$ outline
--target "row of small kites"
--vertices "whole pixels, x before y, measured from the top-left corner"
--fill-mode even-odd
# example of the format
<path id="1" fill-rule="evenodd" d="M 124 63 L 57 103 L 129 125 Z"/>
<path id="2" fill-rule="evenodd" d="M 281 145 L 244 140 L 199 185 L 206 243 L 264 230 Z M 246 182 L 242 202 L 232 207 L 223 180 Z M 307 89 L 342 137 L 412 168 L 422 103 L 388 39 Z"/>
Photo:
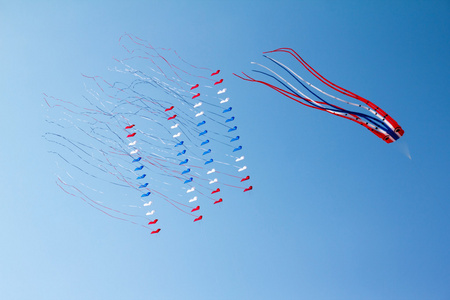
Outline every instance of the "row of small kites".
<path id="1" fill-rule="evenodd" d="M 59 169 L 56 184 L 66 193 L 82 200 L 90 206 L 113 218 L 146 228 L 154 235 L 174 223 L 174 218 L 167 207 L 173 207 L 196 222 L 203 220 L 203 212 L 239 196 L 238 192 L 248 192 L 252 190 L 250 170 L 245 163 L 245 137 L 243 137 L 239 115 L 244 113 L 232 105 L 234 95 L 224 86 L 228 80 L 221 71 L 196 66 L 186 61 L 174 50 L 154 47 L 148 42 L 127 33 L 118 40 L 125 53 L 125 58 L 115 59 L 117 65 L 109 69 L 114 78 L 107 80 L 102 77 L 84 75 L 86 95 L 76 101 L 61 99 L 43 94 L 48 113 L 47 120 L 51 129 L 44 134 L 44 138 L 53 145 L 51 153 L 58 157 L 57 164 Z M 253 71 L 267 80 L 256 79 L 244 73 L 235 76 L 243 80 L 261 84 L 302 105 L 329 113 L 362 125 L 384 141 L 390 143 L 400 138 L 404 132 L 395 120 L 375 104 L 329 81 L 310 66 L 291 48 L 282 48 L 268 52 L 263 55 L 280 70 L 275 71 L 264 65 L 255 63 L 260 69 Z M 340 96 L 334 96 L 306 80 L 285 64 L 267 55 L 269 53 L 288 54 L 327 88 L 339 92 Z M 348 97 L 358 101 L 354 104 Z"/>

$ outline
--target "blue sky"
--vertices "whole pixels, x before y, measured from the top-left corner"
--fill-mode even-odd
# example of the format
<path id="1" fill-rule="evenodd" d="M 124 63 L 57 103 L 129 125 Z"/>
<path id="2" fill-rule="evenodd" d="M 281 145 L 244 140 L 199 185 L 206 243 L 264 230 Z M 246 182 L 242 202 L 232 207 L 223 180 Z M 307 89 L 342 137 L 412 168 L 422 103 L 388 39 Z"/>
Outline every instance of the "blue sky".
<path id="1" fill-rule="evenodd" d="M 2 146 L 0 150 L 0 238 L 0 294 L 6 299 L 399 299 L 446 299 L 450 298 L 449 181 L 449 69 L 450 5 L 448 1 L 96 1 L 1 1 L 0 28 L 1 104 Z M 196 224 L 174 211 L 168 211 L 178 226 L 154 236 L 136 226 L 108 218 L 78 199 L 67 196 L 55 184 L 55 156 L 48 153 L 51 147 L 42 137 L 46 129 L 43 93 L 78 102 L 84 92 L 82 73 L 110 77 L 109 67 L 115 66 L 113 58 L 124 54 L 117 40 L 126 31 L 162 47 L 173 48 L 185 58 L 198 65 L 221 68 L 235 102 L 234 108 L 239 118 L 254 189 L 251 193 L 239 194 L 219 208 L 208 211 L 208 218 Z M 262 52 L 280 47 L 293 47 L 315 68 L 330 80 L 374 102 L 394 117 L 406 133 L 398 142 L 388 145 L 360 126 L 299 105 L 261 86 L 244 82 L 232 77 L 231 72 L 251 72 L 251 61 L 264 62 Z M 406 158 L 404 148 L 409 149 L 412 159 Z"/>

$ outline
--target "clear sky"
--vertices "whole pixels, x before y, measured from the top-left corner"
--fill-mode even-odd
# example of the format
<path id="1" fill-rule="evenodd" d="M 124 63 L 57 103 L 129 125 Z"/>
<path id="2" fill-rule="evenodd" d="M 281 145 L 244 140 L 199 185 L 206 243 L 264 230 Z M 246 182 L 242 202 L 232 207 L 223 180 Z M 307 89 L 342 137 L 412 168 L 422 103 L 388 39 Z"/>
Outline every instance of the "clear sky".
<path id="1" fill-rule="evenodd" d="M 450 5 L 448 1 L 0 1 L 1 128 L 0 167 L 0 294 L 2 299 L 197 299 L 450 299 L 450 177 L 449 173 L 450 85 Z M 178 227 L 150 236 L 148 231 L 107 217 L 78 200 L 63 193 L 55 184 L 55 156 L 48 153 L 51 147 L 42 137 L 46 129 L 43 93 L 74 101 L 79 100 L 84 91 L 82 74 L 108 76 L 108 69 L 123 52 L 117 41 L 127 31 L 157 46 L 176 49 L 183 57 L 198 65 L 221 68 L 231 90 L 245 141 L 247 163 L 251 171 L 254 190 L 236 197 L 208 214 L 208 219 L 195 223 L 170 210 Z M 374 102 L 394 117 L 406 133 L 398 142 L 388 145 L 360 126 L 315 110 L 307 109 L 261 86 L 240 81 L 232 76 L 232 72 L 251 72 L 251 61 L 266 62 L 261 53 L 281 47 L 293 47 L 314 67 L 332 81 Z"/>

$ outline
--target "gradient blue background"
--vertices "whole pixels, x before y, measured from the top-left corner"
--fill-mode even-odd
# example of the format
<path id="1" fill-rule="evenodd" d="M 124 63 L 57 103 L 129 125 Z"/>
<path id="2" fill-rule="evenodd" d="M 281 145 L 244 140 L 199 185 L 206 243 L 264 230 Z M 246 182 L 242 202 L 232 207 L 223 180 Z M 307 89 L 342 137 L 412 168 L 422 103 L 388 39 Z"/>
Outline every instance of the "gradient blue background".
<path id="1" fill-rule="evenodd" d="M 0 298 L 8 299 L 302 299 L 450 299 L 449 111 L 450 107 L 450 5 L 448 1 L 0 1 L 0 98 L 1 102 L 0 193 Z M 83 74 L 108 76 L 107 67 L 114 65 L 111 57 L 123 55 L 117 39 L 126 31 L 162 47 L 171 47 L 194 64 L 221 68 L 225 72 L 246 143 L 246 159 L 255 189 L 211 211 L 202 223 L 181 222 L 174 230 L 150 237 L 146 230 L 106 217 L 77 199 L 67 196 L 55 184 L 55 157 L 47 153 L 50 147 L 41 137 L 46 129 L 42 93 L 76 101 L 83 92 Z M 358 125 L 299 105 L 263 87 L 231 78 L 230 72 L 251 71 L 250 61 L 265 62 L 260 53 L 280 47 L 293 47 L 313 66 L 332 81 L 371 100 L 392 115 L 406 131 L 400 142 L 388 145 Z M 412 160 L 404 153 L 406 146 L 410 151 Z M 180 214 L 173 210 L 176 223 Z"/>

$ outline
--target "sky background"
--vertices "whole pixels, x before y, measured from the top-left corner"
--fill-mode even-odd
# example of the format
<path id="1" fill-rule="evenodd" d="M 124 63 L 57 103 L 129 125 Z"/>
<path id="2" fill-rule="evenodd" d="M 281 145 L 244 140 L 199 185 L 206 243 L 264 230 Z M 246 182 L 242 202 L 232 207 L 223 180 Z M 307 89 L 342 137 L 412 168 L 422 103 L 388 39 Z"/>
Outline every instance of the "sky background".
<path id="1" fill-rule="evenodd" d="M 0 297 L 6 299 L 315 299 L 450 299 L 450 177 L 449 173 L 450 85 L 450 1 L 0 1 L 0 86 L 2 140 L 0 144 Z M 77 102 L 84 91 L 82 73 L 107 77 L 114 57 L 123 55 L 118 40 L 126 31 L 150 42 L 155 46 L 172 48 L 193 64 L 221 69 L 233 94 L 234 108 L 241 121 L 241 130 L 254 191 L 240 193 L 219 208 L 208 212 L 208 218 L 195 223 L 172 210 L 177 227 L 151 236 L 148 231 L 107 217 L 78 200 L 63 193 L 55 184 L 55 156 L 48 153 L 51 147 L 42 137 L 46 129 L 43 93 Z M 299 105 L 262 86 L 241 81 L 231 76 L 232 72 L 251 72 L 251 61 L 264 62 L 261 52 L 290 46 L 326 78 L 370 100 L 388 112 L 405 129 L 405 136 L 393 144 L 386 144 L 361 126 Z"/>

